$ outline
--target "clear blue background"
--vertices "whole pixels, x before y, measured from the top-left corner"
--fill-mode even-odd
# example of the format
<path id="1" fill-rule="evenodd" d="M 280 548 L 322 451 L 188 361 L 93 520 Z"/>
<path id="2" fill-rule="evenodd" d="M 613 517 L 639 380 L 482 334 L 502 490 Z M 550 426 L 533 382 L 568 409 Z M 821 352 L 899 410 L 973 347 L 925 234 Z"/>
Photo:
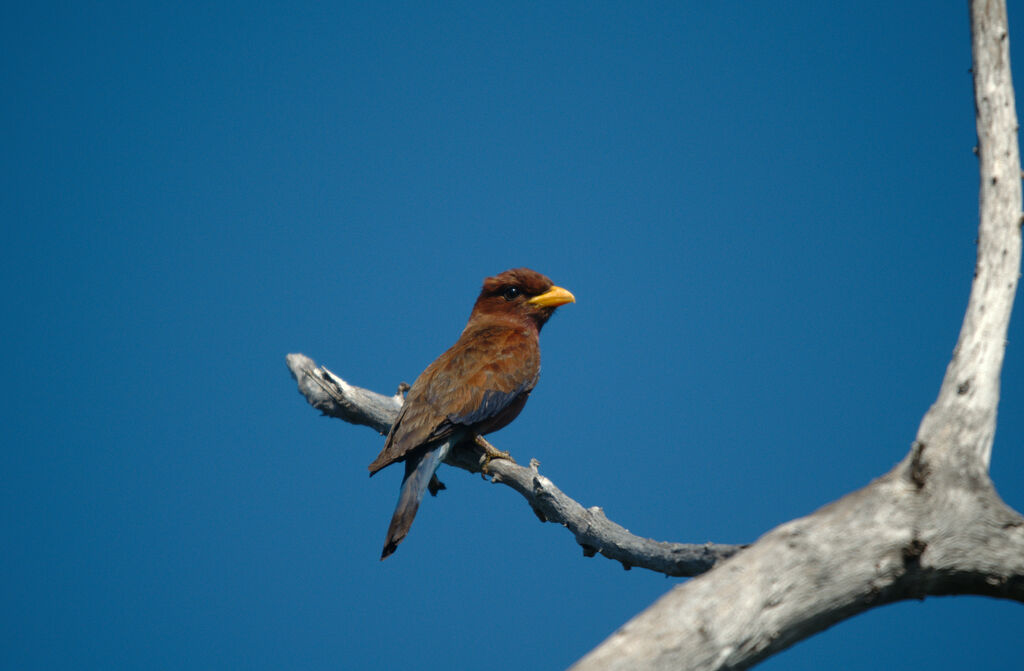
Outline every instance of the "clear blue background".
<path id="1" fill-rule="evenodd" d="M 370 480 L 365 469 L 383 443 L 371 430 L 319 417 L 297 393 L 283 362 L 286 352 L 302 351 L 354 383 L 388 393 L 411 379 L 458 336 L 483 277 L 519 264 L 539 269 L 578 295 L 545 329 L 543 378 L 521 418 L 492 438 L 524 463 L 532 457 L 565 492 L 643 535 L 665 540 L 745 542 L 865 484 L 903 458 L 936 391 L 956 338 L 972 277 L 977 219 L 977 167 L 966 3 L 477 3 L 9 4 L 0 15 L 4 342 L 2 488 L 3 669 L 563 668 L 679 581 L 582 554 L 566 530 L 540 523 L 515 493 L 451 468 L 441 473 L 450 490 L 425 504 L 408 540 L 388 562 L 377 561 L 401 474 L 394 468 Z M 765 669 L 1020 668 L 1024 607 L 994 600 L 952 597 L 871 610 L 765 663 Z M 1019 314 L 1011 329 L 992 475 L 1006 502 L 1024 511 L 1024 331 Z M 1024 24 L 1014 21 L 1010 39 L 1024 40 Z"/>

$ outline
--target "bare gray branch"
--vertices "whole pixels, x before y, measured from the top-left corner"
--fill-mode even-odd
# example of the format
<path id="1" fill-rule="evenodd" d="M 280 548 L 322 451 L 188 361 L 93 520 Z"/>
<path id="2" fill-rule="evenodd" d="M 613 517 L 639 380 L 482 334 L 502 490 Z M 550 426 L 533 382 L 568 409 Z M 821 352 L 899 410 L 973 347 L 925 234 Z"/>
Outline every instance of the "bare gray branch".
<path id="1" fill-rule="evenodd" d="M 394 396 L 389 397 L 349 384 L 324 367 L 317 367 L 314 361 L 305 355 L 292 353 L 286 356 L 286 363 L 298 385 L 299 390 L 311 405 L 323 414 L 345 420 L 350 423 L 369 426 L 382 435 L 387 434 L 404 400 L 402 394 L 407 387 L 400 386 Z"/>
<path id="2" fill-rule="evenodd" d="M 488 466 L 493 482 L 505 484 L 521 494 L 541 520 L 560 524 L 569 529 L 588 557 L 598 553 L 622 564 L 625 568 L 640 567 L 674 576 L 694 576 L 709 570 L 717 563 L 739 551 L 743 546 L 706 543 L 690 544 L 661 542 L 637 536 L 607 518 L 600 508 L 586 508 L 565 494 L 546 477 L 540 474 L 535 461 L 527 468 L 505 460 L 493 460 Z M 401 386 L 396 396 L 388 397 L 350 384 L 301 354 L 288 354 L 286 362 L 307 401 L 324 414 L 371 427 L 381 433 L 388 431 L 403 401 Z M 453 450 L 445 462 L 472 472 L 480 472 L 482 448 Z"/>

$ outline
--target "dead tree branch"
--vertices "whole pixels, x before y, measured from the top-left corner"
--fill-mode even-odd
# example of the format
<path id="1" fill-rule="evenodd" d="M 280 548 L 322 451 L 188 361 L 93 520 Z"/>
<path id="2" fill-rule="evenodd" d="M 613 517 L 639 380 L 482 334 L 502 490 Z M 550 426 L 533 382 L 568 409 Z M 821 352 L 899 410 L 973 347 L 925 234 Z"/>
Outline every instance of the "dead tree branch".
<path id="1" fill-rule="evenodd" d="M 709 570 L 717 563 L 739 551 L 743 546 L 706 543 L 692 544 L 661 542 L 637 536 L 607 518 L 600 507 L 586 508 L 565 494 L 546 477 L 539 473 L 536 460 L 527 468 L 505 460 L 493 460 L 488 466 L 493 482 L 507 485 L 522 495 L 541 520 L 561 524 L 573 534 L 587 556 L 599 554 L 621 563 L 625 568 L 640 567 L 673 576 L 694 576 Z M 386 396 L 349 384 L 326 368 L 316 366 L 312 360 L 301 354 L 289 354 L 285 359 L 300 391 L 311 405 L 325 414 L 356 424 L 367 425 L 383 434 L 388 431 L 401 406 L 403 387 L 393 396 Z M 480 472 L 482 449 L 474 448 L 454 450 L 445 462 L 471 472 Z"/>

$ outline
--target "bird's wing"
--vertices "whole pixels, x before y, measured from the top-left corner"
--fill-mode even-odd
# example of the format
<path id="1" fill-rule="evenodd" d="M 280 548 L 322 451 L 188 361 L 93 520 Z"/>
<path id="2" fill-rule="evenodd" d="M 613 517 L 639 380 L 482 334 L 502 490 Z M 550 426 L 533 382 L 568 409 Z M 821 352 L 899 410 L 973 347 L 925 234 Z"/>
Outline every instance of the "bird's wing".
<path id="1" fill-rule="evenodd" d="M 472 427 L 479 433 L 485 433 L 499 429 L 513 419 L 519 412 L 537 381 L 539 374 L 539 350 L 535 339 L 524 336 L 517 330 L 502 329 L 491 332 L 484 332 L 467 339 L 463 346 L 454 352 L 447 365 L 438 369 L 426 391 L 426 401 L 445 417 L 446 423 L 438 426 L 433 437 L 448 431 L 451 425 Z"/>
<path id="2" fill-rule="evenodd" d="M 539 349 L 535 338 L 530 338 L 516 330 L 494 329 L 464 335 L 460 340 L 430 365 L 414 383 L 380 454 L 370 466 L 371 474 L 397 461 L 404 459 L 409 452 L 426 443 L 446 438 L 459 429 L 470 427 L 480 434 L 499 429 L 517 416 L 539 376 Z"/>
<path id="3" fill-rule="evenodd" d="M 409 452 L 428 441 L 439 426 L 445 422 L 445 416 L 439 413 L 429 404 L 423 401 L 421 379 L 430 371 L 429 367 L 417 380 L 408 394 L 404 404 L 389 432 L 384 447 L 369 468 L 371 475 L 391 464 L 404 459 Z"/>

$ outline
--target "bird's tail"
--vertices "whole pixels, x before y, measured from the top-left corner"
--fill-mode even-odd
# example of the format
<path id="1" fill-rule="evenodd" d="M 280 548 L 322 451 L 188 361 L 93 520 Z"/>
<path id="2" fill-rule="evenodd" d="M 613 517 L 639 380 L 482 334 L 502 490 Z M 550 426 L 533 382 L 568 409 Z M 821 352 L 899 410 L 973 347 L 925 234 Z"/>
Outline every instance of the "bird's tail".
<path id="1" fill-rule="evenodd" d="M 382 560 L 392 554 L 408 533 L 417 512 L 420 503 L 438 467 L 448 454 L 455 441 L 453 436 L 431 448 L 415 461 L 411 458 L 406 460 L 406 472 L 398 501 L 387 534 L 387 538 L 381 556 Z"/>

